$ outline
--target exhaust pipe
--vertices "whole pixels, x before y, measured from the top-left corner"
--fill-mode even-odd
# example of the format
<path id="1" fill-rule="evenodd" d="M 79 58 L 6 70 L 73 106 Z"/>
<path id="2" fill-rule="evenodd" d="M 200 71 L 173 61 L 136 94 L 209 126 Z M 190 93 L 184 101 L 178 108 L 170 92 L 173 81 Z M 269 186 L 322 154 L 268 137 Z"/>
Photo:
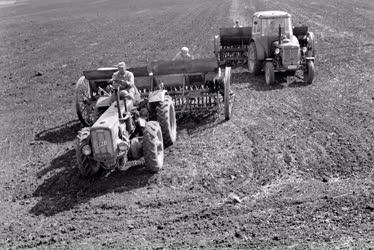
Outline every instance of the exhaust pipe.
<path id="1" fill-rule="evenodd" d="M 121 120 L 123 118 L 122 115 L 120 108 L 120 95 L 119 97 L 120 93 L 119 95 L 120 91 L 120 89 L 118 86 L 115 90 L 116 98 L 117 110 L 118 114 L 118 118 Z M 126 105 L 125 106 L 126 108 Z"/>

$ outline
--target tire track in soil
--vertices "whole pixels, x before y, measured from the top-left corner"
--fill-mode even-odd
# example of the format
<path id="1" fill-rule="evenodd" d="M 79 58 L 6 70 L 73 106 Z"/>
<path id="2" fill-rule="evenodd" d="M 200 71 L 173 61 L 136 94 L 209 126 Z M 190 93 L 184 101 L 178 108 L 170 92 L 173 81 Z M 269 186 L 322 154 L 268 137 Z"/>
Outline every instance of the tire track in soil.
<path id="1" fill-rule="evenodd" d="M 263 120 L 273 120 L 272 117 L 276 114 L 269 112 L 266 108 L 266 104 L 261 101 L 264 97 L 253 92 L 252 88 L 266 91 L 267 89 L 261 77 L 252 77 L 245 74 L 247 77 L 239 77 L 238 82 L 243 81 L 248 83 L 242 83 L 238 86 L 234 84 L 234 92 L 236 93 L 235 106 L 234 116 L 232 120 L 233 124 L 248 138 L 251 157 L 251 164 L 253 173 L 252 180 L 260 184 L 268 183 L 274 181 L 278 178 L 278 174 L 292 175 L 294 171 L 294 167 L 287 165 L 284 159 L 284 152 L 280 149 L 270 144 L 275 140 L 275 136 L 269 136 L 271 138 L 265 139 L 272 131 L 274 127 Z M 254 12 L 264 10 L 268 2 L 258 1 L 247 1 L 233 0 L 230 10 L 230 17 L 235 20 L 238 19 L 243 24 L 251 25 L 251 18 Z M 252 87 L 249 90 L 243 85 L 247 84 Z M 269 98 L 264 94 L 266 99 Z M 271 131 L 263 131 L 266 129 Z M 274 185 L 274 189 L 278 188 Z"/>
<path id="2" fill-rule="evenodd" d="M 249 113 L 258 122 L 249 122 L 244 118 L 236 120 L 235 124 L 248 135 L 253 142 L 252 148 L 254 160 L 255 176 L 261 179 L 266 183 L 284 174 L 288 175 L 294 173 L 300 176 L 311 173 L 316 177 L 347 175 L 351 173 L 367 173 L 370 169 L 373 159 L 370 153 L 372 146 L 368 145 L 367 135 L 373 139 L 373 132 L 363 130 L 357 132 L 355 128 L 347 123 L 352 117 L 347 120 L 347 113 L 342 111 L 339 107 L 349 107 L 349 101 L 342 106 L 341 100 L 333 100 L 329 97 L 331 90 L 326 91 L 328 84 L 324 83 L 322 92 L 316 85 L 320 85 L 318 75 L 316 82 L 310 87 L 290 89 L 282 87 L 278 90 L 269 88 L 270 93 L 247 93 L 236 97 L 241 106 L 237 109 L 248 111 L 237 114 L 237 117 L 245 117 Z M 298 4 L 294 1 L 284 2 L 273 2 L 265 1 L 265 6 L 269 9 L 284 9 L 295 15 L 298 19 L 312 23 L 311 30 L 313 31 L 315 24 L 319 28 L 323 28 L 322 32 L 328 29 L 335 41 L 349 41 L 350 46 L 355 46 L 356 42 L 348 32 L 339 32 L 342 26 L 325 26 L 314 20 L 321 18 L 315 11 L 305 11 L 309 8 L 302 3 Z M 250 77 L 249 84 L 256 89 L 266 89 L 259 86 L 264 80 Z M 369 108 L 363 111 L 366 123 L 373 117 Z M 330 60 L 324 55 L 324 51 L 332 50 L 326 48 L 320 51 L 323 61 Z M 245 9 L 238 6 L 238 1 L 233 1 L 232 9 Z M 235 93 L 246 93 L 240 86 Z M 357 117 L 357 112 L 352 113 L 352 109 L 346 111 Z M 322 77 L 323 81 L 330 82 L 330 78 Z M 230 16 L 238 17 L 239 10 L 235 15 L 230 12 Z M 316 36 L 322 40 L 322 49 L 325 38 Z M 316 109 L 309 105 L 317 103 Z M 251 101 L 246 100 L 246 95 L 250 96 Z M 249 1 L 250 6 L 254 7 L 253 1 Z M 364 44 L 365 40 L 360 40 L 359 44 Z M 320 58 L 317 54 L 317 66 Z M 347 53 L 342 50 L 342 56 Z M 303 13 L 312 13 L 312 15 L 302 14 Z M 322 72 L 327 69 L 323 67 Z M 256 83 L 251 81 L 261 81 Z M 253 108 L 254 104 L 258 108 Z"/>

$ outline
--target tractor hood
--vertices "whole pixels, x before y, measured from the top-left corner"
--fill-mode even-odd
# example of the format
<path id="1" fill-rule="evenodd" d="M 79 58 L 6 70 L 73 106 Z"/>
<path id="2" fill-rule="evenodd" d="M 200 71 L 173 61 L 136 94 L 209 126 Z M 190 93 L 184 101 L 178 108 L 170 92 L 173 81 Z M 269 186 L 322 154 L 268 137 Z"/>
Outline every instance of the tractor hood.
<path id="1" fill-rule="evenodd" d="M 109 166 L 115 165 L 115 161 L 117 154 L 117 148 L 119 128 L 120 125 L 116 103 L 112 103 L 110 106 L 93 125 L 90 130 L 91 134 L 91 142 L 93 150 L 93 153 L 95 160 L 103 162 Z M 124 110 L 124 105 L 121 105 L 121 110 Z"/>
<path id="2" fill-rule="evenodd" d="M 285 38 L 287 39 L 283 39 L 281 44 L 279 46 L 279 44 L 278 40 L 274 41 L 272 44 L 273 47 L 283 48 L 288 47 L 300 47 L 298 39 L 294 36 L 291 36 L 291 39 Z"/>
<path id="3" fill-rule="evenodd" d="M 117 109 L 116 102 L 113 102 L 110 106 L 101 116 L 94 124 L 91 128 L 92 129 L 97 129 L 101 128 L 108 129 L 113 129 L 116 127 L 118 127 L 119 122 L 118 113 Z"/>

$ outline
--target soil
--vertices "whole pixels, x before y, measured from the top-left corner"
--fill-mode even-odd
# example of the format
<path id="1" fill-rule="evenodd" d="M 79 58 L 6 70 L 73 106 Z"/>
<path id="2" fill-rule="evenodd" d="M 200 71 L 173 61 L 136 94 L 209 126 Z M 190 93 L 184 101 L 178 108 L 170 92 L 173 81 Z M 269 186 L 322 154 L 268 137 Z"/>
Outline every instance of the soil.
<path id="1" fill-rule="evenodd" d="M 331 249 L 374 249 L 374 244 L 374 73 L 374 3 L 370 0 L 351 1 L 347 0 L 280 1 L 240 0 L 127 0 L 74 0 L 21 0 L 0 2 L 0 110 L 0 211 L 0 248 L 62 248 L 66 249 L 89 248 L 184 248 Z M 284 10 L 292 14 L 294 25 L 307 24 L 316 37 L 316 78 L 312 85 L 306 85 L 296 78 L 279 79 L 275 86 L 266 86 L 264 76 L 252 76 L 244 69 L 236 69 L 232 77 L 235 98 L 232 120 L 225 122 L 223 116 L 205 121 L 188 120 L 180 121 L 176 144 L 166 150 L 164 168 L 157 174 L 150 174 L 141 165 L 89 179 L 78 178 L 73 140 L 81 126 L 77 119 L 74 108 L 74 87 L 83 70 L 112 65 L 124 60 L 130 67 L 145 65 L 148 60 L 172 58 L 182 46 L 188 46 L 192 54 L 200 58 L 213 56 L 213 36 L 219 32 L 219 27 L 233 26 L 233 19 L 250 21 L 254 11 L 272 9 Z"/>

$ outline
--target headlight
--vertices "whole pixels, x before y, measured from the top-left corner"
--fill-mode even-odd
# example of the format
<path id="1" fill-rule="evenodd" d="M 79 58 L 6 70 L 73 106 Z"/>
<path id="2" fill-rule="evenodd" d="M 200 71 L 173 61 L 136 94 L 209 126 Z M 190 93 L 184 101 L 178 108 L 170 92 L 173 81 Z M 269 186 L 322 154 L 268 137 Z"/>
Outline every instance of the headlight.
<path id="1" fill-rule="evenodd" d="M 129 146 L 130 145 L 126 142 L 121 140 L 122 141 L 118 142 L 118 148 L 120 151 L 124 151 L 128 150 Z"/>
<path id="2" fill-rule="evenodd" d="M 88 155 L 90 155 L 92 151 L 90 146 L 88 145 L 86 145 L 82 147 L 82 153 L 87 156 Z"/>
<path id="3" fill-rule="evenodd" d="M 307 52 L 307 47 L 302 47 L 302 52 L 305 53 Z"/>
<path id="4" fill-rule="evenodd" d="M 280 53 L 280 49 L 278 47 L 277 49 L 276 47 L 275 52 L 276 55 Z"/>

